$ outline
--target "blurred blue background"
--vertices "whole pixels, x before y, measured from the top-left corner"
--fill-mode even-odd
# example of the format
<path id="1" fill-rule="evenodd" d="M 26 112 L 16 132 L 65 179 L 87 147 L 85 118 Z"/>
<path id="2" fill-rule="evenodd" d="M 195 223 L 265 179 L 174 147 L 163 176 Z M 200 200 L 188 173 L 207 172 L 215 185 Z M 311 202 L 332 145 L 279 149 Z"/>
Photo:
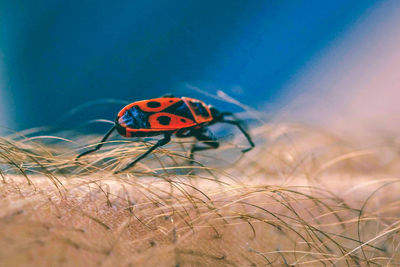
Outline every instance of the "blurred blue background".
<path id="1" fill-rule="evenodd" d="M 285 93 L 282 88 L 311 58 L 343 33 L 375 4 L 377 0 L 352 1 L 346 0 L 324 1 L 205 1 L 53 1 L 11 1 L 0 0 L 0 62 L 1 109 L 0 124 L 17 129 L 58 123 L 65 114 L 76 106 L 91 101 L 108 98 L 125 100 L 129 102 L 158 96 L 168 92 L 180 95 L 199 96 L 185 86 L 186 82 L 212 93 L 221 89 L 248 105 L 261 106 L 267 103 L 274 103 Z M 68 123 L 75 126 L 87 120 L 101 118 L 112 120 L 118 110 L 124 107 L 122 103 L 108 103 L 83 109 L 69 119 Z M 230 109 L 234 108 L 203 97 L 206 101 Z"/>

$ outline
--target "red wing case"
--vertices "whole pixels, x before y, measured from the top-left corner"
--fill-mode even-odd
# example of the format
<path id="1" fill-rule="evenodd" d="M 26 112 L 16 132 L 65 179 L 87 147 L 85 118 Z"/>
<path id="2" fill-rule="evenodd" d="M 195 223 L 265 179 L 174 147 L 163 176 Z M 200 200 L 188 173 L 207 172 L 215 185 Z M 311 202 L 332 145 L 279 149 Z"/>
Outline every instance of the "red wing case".
<path id="1" fill-rule="evenodd" d="M 148 112 L 160 112 L 182 100 L 179 98 L 174 97 L 172 98 L 158 98 L 147 100 L 145 100 L 134 102 L 128 105 L 121 110 L 118 114 L 119 117 L 123 116 L 123 115 L 126 111 L 134 106 L 137 106 L 141 111 Z"/>
<path id="2" fill-rule="evenodd" d="M 193 127 L 197 125 L 195 119 L 191 110 L 186 103 L 180 98 L 157 98 L 154 99 L 139 101 L 129 104 L 120 111 L 116 120 L 117 128 L 121 134 L 128 137 L 130 136 L 134 136 L 140 133 L 160 133 L 168 131 L 174 131 L 180 129 Z"/>

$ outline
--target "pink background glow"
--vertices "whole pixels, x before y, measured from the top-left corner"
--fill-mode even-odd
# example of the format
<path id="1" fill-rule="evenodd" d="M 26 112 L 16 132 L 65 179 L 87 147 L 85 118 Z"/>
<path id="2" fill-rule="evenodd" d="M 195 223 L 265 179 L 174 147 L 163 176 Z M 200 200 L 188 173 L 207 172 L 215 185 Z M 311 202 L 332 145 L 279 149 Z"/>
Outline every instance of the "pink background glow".
<path id="1" fill-rule="evenodd" d="M 373 131 L 400 132 L 400 4 L 395 1 L 386 1 L 370 10 L 350 29 L 337 39 L 324 51 L 315 56 L 291 81 L 286 88 L 293 100 L 292 92 L 297 92 L 290 108 L 296 115 L 300 114 L 302 121 L 316 121 L 324 125 L 352 131 L 358 129 Z"/>

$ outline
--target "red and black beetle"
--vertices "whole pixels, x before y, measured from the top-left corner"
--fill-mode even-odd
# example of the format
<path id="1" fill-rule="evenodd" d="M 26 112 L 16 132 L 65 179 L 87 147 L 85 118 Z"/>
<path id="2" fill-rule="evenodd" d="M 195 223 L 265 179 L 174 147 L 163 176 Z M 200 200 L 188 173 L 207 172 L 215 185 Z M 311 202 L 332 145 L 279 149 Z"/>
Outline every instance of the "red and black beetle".
<path id="1" fill-rule="evenodd" d="M 171 95 L 167 95 L 163 97 L 134 102 L 124 107 L 117 115 L 114 126 L 108 131 L 98 145 L 93 149 L 84 152 L 78 155 L 76 159 L 100 149 L 112 132 L 116 129 L 121 136 L 128 137 L 143 137 L 160 135 L 164 135 L 164 138 L 160 140 L 147 151 L 118 172 L 124 171 L 130 168 L 157 148 L 166 144 L 171 140 L 171 136 L 174 134 L 178 137 L 194 137 L 208 146 L 203 146 L 193 145 L 190 152 L 190 157 L 193 161 L 194 152 L 209 149 L 218 148 L 219 144 L 213 136 L 207 133 L 207 126 L 220 122 L 236 125 L 248 140 L 250 146 L 241 152 L 248 152 L 254 147 L 254 143 L 249 135 L 238 120 L 229 112 L 220 112 L 215 108 L 199 100 L 186 97 L 175 97 Z M 225 119 L 228 116 L 233 118 L 229 120 Z"/>

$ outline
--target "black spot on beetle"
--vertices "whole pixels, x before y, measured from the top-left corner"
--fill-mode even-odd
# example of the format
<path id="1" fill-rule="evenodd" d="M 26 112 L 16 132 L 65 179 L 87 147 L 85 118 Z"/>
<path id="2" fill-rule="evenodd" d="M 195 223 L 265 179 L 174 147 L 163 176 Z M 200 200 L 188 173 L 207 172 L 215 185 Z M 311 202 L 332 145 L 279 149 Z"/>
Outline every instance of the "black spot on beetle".
<path id="1" fill-rule="evenodd" d="M 161 106 L 161 103 L 156 101 L 151 101 L 146 103 L 147 107 L 152 108 L 156 108 Z"/>
<path id="2" fill-rule="evenodd" d="M 185 123 L 186 121 L 186 119 L 181 119 L 181 122 Z"/>
<path id="3" fill-rule="evenodd" d="M 162 125 L 168 125 L 170 124 L 171 118 L 167 116 L 161 116 L 157 118 L 158 122 Z"/>
<path id="4" fill-rule="evenodd" d="M 193 117 L 192 113 L 187 105 L 184 101 L 181 100 L 177 102 L 165 109 L 163 112 L 169 113 L 180 116 L 194 121 L 194 117 Z"/>

